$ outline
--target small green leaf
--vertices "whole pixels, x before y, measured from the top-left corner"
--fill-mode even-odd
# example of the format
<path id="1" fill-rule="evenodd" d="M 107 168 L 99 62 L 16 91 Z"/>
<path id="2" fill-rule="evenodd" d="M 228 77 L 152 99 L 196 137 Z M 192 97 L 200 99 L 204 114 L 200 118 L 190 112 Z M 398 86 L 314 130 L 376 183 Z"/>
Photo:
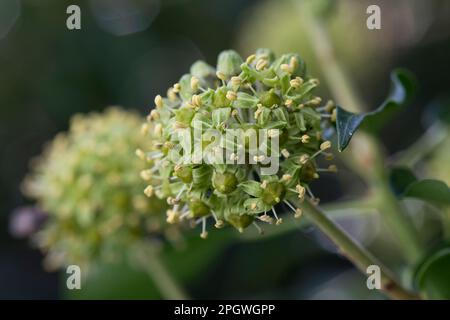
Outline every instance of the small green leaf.
<path id="1" fill-rule="evenodd" d="M 238 108 L 255 108 L 259 100 L 255 97 L 249 94 L 242 92 L 238 92 L 237 95 L 237 99 L 233 102 L 233 107 Z"/>
<path id="2" fill-rule="evenodd" d="M 231 113 L 231 108 L 221 108 L 213 110 L 212 114 L 213 126 L 216 127 L 222 123 L 226 122 L 229 118 Z"/>
<path id="3" fill-rule="evenodd" d="M 336 107 L 336 127 L 338 139 L 338 145 L 339 151 L 343 151 L 347 146 L 358 128 L 374 132 L 380 129 L 392 115 L 399 111 L 405 105 L 410 101 L 416 90 L 416 86 L 414 78 L 410 72 L 402 69 L 397 69 L 391 73 L 391 92 L 383 104 L 373 111 L 366 113 L 355 114 L 346 110 L 339 106 Z"/>
<path id="4" fill-rule="evenodd" d="M 442 205 L 450 205 L 450 188 L 443 182 L 438 180 L 428 179 L 424 179 L 426 180 L 417 181 L 410 184 L 406 189 L 404 193 L 404 197 L 411 197 L 420 199 L 437 204 Z"/>
<path id="5" fill-rule="evenodd" d="M 239 184 L 239 187 L 246 193 L 254 197 L 260 197 L 262 194 L 263 189 L 261 188 L 260 183 L 257 182 L 252 180 L 247 180 L 249 181 L 245 181 Z"/>
<path id="6" fill-rule="evenodd" d="M 391 187 L 396 195 L 400 197 L 407 197 L 420 199 L 437 205 L 444 206 L 450 205 L 450 188 L 442 181 L 430 179 L 418 180 L 415 176 L 412 171 L 407 168 L 398 167 L 391 170 L 390 175 L 390 181 Z"/>
<path id="7" fill-rule="evenodd" d="M 424 294 L 427 299 L 450 299 L 450 247 L 442 248 L 427 258 L 420 266 L 416 273 L 415 280 L 417 285 Z"/>

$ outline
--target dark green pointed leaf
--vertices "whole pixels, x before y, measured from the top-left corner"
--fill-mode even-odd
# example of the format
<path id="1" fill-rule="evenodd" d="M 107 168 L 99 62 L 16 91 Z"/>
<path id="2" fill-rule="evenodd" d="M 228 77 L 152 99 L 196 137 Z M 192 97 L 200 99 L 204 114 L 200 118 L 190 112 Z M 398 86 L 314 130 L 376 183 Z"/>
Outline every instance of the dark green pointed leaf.
<path id="1" fill-rule="evenodd" d="M 348 111 L 339 106 L 336 107 L 336 127 L 338 139 L 338 147 L 341 152 L 345 149 L 358 128 L 374 132 L 378 131 L 386 122 L 394 114 L 401 110 L 403 106 L 410 101 L 416 90 L 416 86 L 414 78 L 410 72 L 402 69 L 397 69 L 391 73 L 391 90 L 389 95 L 382 105 L 373 111 L 365 113 L 356 114 Z"/>

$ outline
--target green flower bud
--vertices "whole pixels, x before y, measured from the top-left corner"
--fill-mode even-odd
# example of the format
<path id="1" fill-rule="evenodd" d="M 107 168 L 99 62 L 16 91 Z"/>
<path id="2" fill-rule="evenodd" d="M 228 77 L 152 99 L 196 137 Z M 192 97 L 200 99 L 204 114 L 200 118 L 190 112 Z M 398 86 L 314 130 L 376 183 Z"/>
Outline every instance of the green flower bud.
<path id="1" fill-rule="evenodd" d="M 300 173 L 300 180 L 305 182 L 309 182 L 315 179 L 316 175 L 316 167 L 312 161 L 308 161 L 303 165 L 302 166 Z"/>
<path id="2" fill-rule="evenodd" d="M 191 212 L 191 216 L 194 218 L 198 218 L 206 216 L 210 214 L 210 208 L 202 201 L 198 199 L 192 199 L 189 204 L 189 208 Z"/>
<path id="3" fill-rule="evenodd" d="M 211 78 L 215 78 L 215 69 L 204 61 L 198 60 L 200 61 L 197 61 L 191 66 L 190 71 L 191 75 L 198 78 L 198 79 L 205 80 Z"/>
<path id="4" fill-rule="evenodd" d="M 174 174 L 176 177 L 180 178 L 181 181 L 185 183 L 190 183 L 193 181 L 192 168 L 189 166 L 177 166 L 179 167 L 175 167 Z"/>
<path id="5" fill-rule="evenodd" d="M 232 50 L 228 50 L 220 53 L 217 63 L 217 72 L 223 73 L 227 78 L 231 78 L 233 76 L 237 75 L 241 72 L 241 68 L 240 67 L 243 62 L 242 58 L 240 56 L 236 51 Z"/>
<path id="6" fill-rule="evenodd" d="M 195 110 L 193 108 L 189 107 L 183 107 L 175 111 L 175 117 L 176 125 L 179 127 L 189 127 L 193 118 L 195 114 Z"/>
<path id="7" fill-rule="evenodd" d="M 263 93 L 259 98 L 262 105 L 269 108 L 275 105 L 280 106 L 282 102 L 280 97 L 275 93 L 274 89 L 272 89 L 268 91 Z"/>
<path id="8" fill-rule="evenodd" d="M 250 215 L 245 214 L 243 215 L 230 215 L 226 217 L 226 221 L 236 228 L 239 232 L 243 232 L 245 228 L 246 228 L 254 221 L 254 217 Z"/>
<path id="9" fill-rule="evenodd" d="M 286 188 L 282 183 L 278 182 L 270 182 L 263 188 L 262 197 L 261 196 L 262 200 L 265 204 L 271 205 L 275 205 L 279 203 L 284 197 L 286 193 Z"/>
<path id="10" fill-rule="evenodd" d="M 228 194 L 234 191 L 237 187 L 238 181 L 235 175 L 231 173 L 221 173 L 215 172 L 213 176 L 213 178 L 212 183 L 214 188 L 218 191 L 223 194 Z"/>
<path id="11" fill-rule="evenodd" d="M 226 107 L 230 106 L 231 102 L 226 96 L 228 91 L 226 87 L 221 87 L 216 90 L 213 97 L 213 105 L 218 108 Z"/>

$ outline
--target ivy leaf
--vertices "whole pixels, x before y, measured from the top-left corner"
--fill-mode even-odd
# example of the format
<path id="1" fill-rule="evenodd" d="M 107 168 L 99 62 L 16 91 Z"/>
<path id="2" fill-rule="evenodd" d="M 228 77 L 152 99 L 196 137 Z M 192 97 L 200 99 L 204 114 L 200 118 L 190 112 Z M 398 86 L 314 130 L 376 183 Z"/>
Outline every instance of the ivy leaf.
<path id="1" fill-rule="evenodd" d="M 357 129 L 361 127 L 362 129 L 373 132 L 378 131 L 386 122 L 390 118 L 411 100 L 416 90 L 416 85 L 415 80 L 412 74 L 406 70 L 402 69 L 396 69 L 391 74 L 391 91 L 387 98 L 382 105 L 373 111 L 365 113 L 358 114 L 347 111 L 338 105 L 336 108 L 336 127 L 338 139 L 338 145 L 339 151 L 343 151 L 347 146 Z"/>
<path id="2" fill-rule="evenodd" d="M 419 267 L 416 273 L 415 278 L 416 283 L 421 290 L 421 291 L 425 293 L 427 299 L 450 299 L 450 273 L 448 272 L 450 268 L 450 249 L 448 246 L 439 250 L 425 259 L 423 263 Z"/>
<path id="3" fill-rule="evenodd" d="M 440 206 L 446 206 L 450 205 L 450 188 L 442 181 L 430 179 L 418 180 L 412 172 L 412 171 L 407 168 L 398 167 L 391 170 L 390 177 L 390 181 L 391 187 L 396 195 L 400 197 L 407 197 L 420 199 L 434 204 Z"/>

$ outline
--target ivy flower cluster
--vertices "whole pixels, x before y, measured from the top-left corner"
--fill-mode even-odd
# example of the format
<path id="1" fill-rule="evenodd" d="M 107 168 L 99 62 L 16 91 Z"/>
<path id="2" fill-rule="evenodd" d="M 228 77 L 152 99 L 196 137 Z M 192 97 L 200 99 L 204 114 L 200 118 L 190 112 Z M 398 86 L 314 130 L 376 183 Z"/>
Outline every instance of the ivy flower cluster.
<path id="1" fill-rule="evenodd" d="M 87 265 L 98 257 L 107 259 L 114 258 L 121 249 L 152 234 L 159 235 L 165 225 L 163 215 L 166 206 L 164 202 L 156 198 L 149 200 L 139 191 L 146 186 L 137 173 L 146 166 L 134 156 L 134 149 L 149 147 L 151 143 L 135 129 L 143 122 L 138 115 L 113 107 L 102 113 L 94 113 L 86 115 L 77 115 L 72 118 L 68 132 L 59 134 L 47 145 L 43 154 L 32 163 L 32 171 L 26 178 L 23 184 L 23 190 L 26 195 L 36 200 L 38 208 L 47 214 L 46 224 L 33 236 L 36 243 L 47 254 L 45 264 L 51 270 L 67 264 Z"/>
<path id="2" fill-rule="evenodd" d="M 190 73 L 185 75 L 167 91 L 166 97 L 156 96 L 155 103 L 142 129 L 152 144 L 150 149 L 135 151 L 140 158 L 153 164 L 140 174 L 149 183 L 143 192 L 151 198 L 154 194 L 166 200 L 170 207 L 167 211 L 167 222 L 174 223 L 189 219 L 193 225 L 201 224 L 201 238 L 207 238 L 207 219 L 212 218 L 217 229 L 227 224 L 232 225 L 241 232 L 251 224 L 263 232 L 257 221 L 280 224 L 283 220 L 277 213 L 278 205 L 283 204 L 292 210 L 296 218 L 302 215 L 301 208 L 296 208 L 288 201 L 294 197 L 303 200 L 307 196 L 318 202 L 308 184 L 325 172 L 336 172 L 336 166 L 332 164 L 319 168 L 317 163 L 325 163 L 333 159 L 330 141 L 324 139 L 323 133 L 336 120 L 335 106 L 332 101 L 323 102 L 313 91 L 320 84 L 317 79 L 308 76 L 305 63 L 298 54 L 285 54 L 277 58 L 269 49 L 259 49 L 244 61 L 236 51 L 228 50 L 220 54 L 215 68 L 202 61 L 195 62 L 190 69 Z M 224 149 L 233 151 L 225 163 L 189 163 L 173 156 L 181 150 L 176 147 L 182 144 L 178 130 L 183 129 L 193 133 L 198 123 L 202 123 L 203 133 L 199 140 L 204 147 L 213 143 L 206 133 L 206 129 L 214 129 L 224 136 L 229 129 L 266 129 L 268 139 L 278 138 L 279 150 L 270 150 L 271 156 L 275 155 L 279 161 L 279 169 L 275 174 L 263 175 L 264 156 L 253 155 L 246 149 L 245 158 L 254 161 L 239 162 L 236 150 L 248 145 L 248 136 L 244 140 L 244 146 L 234 142 L 221 145 Z M 257 136 L 260 143 L 262 138 Z"/>

